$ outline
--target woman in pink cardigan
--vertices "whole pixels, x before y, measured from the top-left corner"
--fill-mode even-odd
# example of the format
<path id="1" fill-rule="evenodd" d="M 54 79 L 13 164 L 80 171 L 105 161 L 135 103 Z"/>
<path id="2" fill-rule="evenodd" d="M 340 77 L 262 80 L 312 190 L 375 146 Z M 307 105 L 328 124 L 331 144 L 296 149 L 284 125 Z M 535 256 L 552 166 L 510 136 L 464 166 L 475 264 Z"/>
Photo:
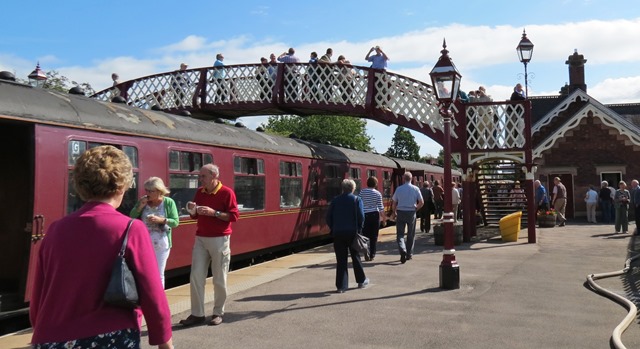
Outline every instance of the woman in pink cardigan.
<path id="1" fill-rule="evenodd" d="M 110 277 L 112 265 L 122 245 L 125 231 L 130 218 L 116 211 L 133 179 L 132 166 L 125 153 L 112 146 L 100 146 L 88 150 L 79 157 L 73 171 L 74 186 L 78 194 L 86 203 L 81 209 L 51 224 L 41 245 L 30 304 L 30 318 L 33 329 L 32 343 L 34 348 L 140 348 L 140 325 L 143 312 L 147 321 L 149 344 L 164 349 L 172 349 L 171 316 L 160 278 L 155 255 L 146 226 L 139 220 L 134 220 L 129 233 L 125 257 L 136 278 L 140 306 L 134 309 L 119 308 L 103 303 L 103 296 Z"/>

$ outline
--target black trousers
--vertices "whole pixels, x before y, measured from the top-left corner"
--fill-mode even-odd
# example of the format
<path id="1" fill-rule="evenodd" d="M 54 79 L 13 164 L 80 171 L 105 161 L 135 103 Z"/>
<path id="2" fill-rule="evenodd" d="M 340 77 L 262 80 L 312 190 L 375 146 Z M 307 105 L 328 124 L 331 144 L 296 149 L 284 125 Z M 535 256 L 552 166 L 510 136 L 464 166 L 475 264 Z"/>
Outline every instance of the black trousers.
<path id="1" fill-rule="evenodd" d="M 352 263 L 357 283 L 362 283 L 366 278 L 361 261 L 359 253 L 350 247 L 355 234 L 355 232 L 351 235 L 342 235 L 334 236 L 334 250 L 335 252 L 337 265 L 336 270 L 336 281 L 335 285 L 338 290 L 346 290 L 348 287 L 348 256 L 351 254 Z"/>
<path id="2" fill-rule="evenodd" d="M 640 235 L 640 205 L 636 205 L 635 208 L 635 217 L 636 229 L 636 233 Z M 638 190 L 640 190 L 639 188 Z"/>
<path id="3" fill-rule="evenodd" d="M 376 212 L 365 213 L 365 219 L 362 234 L 370 239 L 369 257 L 374 258 L 377 250 L 377 242 L 379 234 L 380 222 L 380 213 L 376 211 Z"/>
<path id="4" fill-rule="evenodd" d="M 431 226 L 431 211 L 427 208 L 428 209 L 421 210 L 420 213 L 420 228 L 421 232 L 426 232 L 427 234 L 430 230 Z"/>

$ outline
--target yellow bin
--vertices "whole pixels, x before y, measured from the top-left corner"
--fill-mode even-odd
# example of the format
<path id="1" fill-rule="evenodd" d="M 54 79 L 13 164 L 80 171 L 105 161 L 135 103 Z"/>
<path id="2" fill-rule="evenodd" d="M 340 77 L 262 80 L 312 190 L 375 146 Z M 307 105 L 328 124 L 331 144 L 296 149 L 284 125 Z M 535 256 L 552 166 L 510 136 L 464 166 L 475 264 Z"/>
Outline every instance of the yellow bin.
<path id="1" fill-rule="evenodd" d="M 520 230 L 522 211 L 512 213 L 501 218 L 499 222 L 499 226 L 502 240 L 508 242 L 517 242 Z"/>

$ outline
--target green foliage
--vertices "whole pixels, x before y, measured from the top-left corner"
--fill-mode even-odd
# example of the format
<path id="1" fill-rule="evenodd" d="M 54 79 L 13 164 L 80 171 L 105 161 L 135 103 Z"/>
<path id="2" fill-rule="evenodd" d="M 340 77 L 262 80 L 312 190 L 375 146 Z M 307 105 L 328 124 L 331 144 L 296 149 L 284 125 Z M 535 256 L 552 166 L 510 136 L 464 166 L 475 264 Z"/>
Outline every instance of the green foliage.
<path id="1" fill-rule="evenodd" d="M 70 81 L 67 77 L 62 75 L 56 70 L 51 70 L 53 71 L 46 72 L 47 79 L 44 85 L 44 88 L 54 90 L 60 92 L 67 93 L 73 87 L 78 86 L 84 90 L 86 96 L 90 96 L 96 92 L 89 83 L 84 82 L 82 83 L 78 83 L 75 81 Z M 17 81 L 21 83 L 28 84 L 29 82 L 28 80 L 20 79 L 18 77 Z"/>
<path id="2" fill-rule="evenodd" d="M 445 149 L 441 148 L 438 155 L 436 164 L 439 166 L 444 167 L 444 150 Z M 459 169 L 459 166 L 454 160 L 452 156 L 451 163 L 452 169 Z"/>
<path id="3" fill-rule="evenodd" d="M 413 161 L 417 161 L 420 159 L 419 150 L 420 152 L 420 147 L 415 140 L 414 136 L 410 132 L 401 126 L 397 126 L 394 136 L 392 140 L 392 144 L 385 154 L 386 155 L 392 157 Z"/>
<path id="4" fill-rule="evenodd" d="M 273 116 L 269 117 L 267 125 L 262 125 L 266 132 L 286 136 L 293 134 L 298 138 L 318 142 L 329 142 L 334 145 L 338 145 L 363 151 L 367 151 L 371 150 L 370 141 L 372 137 L 366 134 L 366 121 L 358 118 L 343 116 L 332 116 L 316 115 L 304 117 L 294 116 Z"/>

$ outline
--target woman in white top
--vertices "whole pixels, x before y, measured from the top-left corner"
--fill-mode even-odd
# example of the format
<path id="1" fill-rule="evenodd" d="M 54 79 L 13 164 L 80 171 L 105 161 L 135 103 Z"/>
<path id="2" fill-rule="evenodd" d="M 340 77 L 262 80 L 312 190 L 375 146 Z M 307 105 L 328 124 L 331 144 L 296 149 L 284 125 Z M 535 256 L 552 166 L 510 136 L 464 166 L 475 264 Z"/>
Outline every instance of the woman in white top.
<path id="1" fill-rule="evenodd" d="M 590 186 L 589 190 L 586 192 L 584 200 L 585 200 L 587 212 L 587 221 L 590 223 L 596 223 L 596 209 L 598 201 L 598 192 L 595 191 L 593 186 Z"/>

